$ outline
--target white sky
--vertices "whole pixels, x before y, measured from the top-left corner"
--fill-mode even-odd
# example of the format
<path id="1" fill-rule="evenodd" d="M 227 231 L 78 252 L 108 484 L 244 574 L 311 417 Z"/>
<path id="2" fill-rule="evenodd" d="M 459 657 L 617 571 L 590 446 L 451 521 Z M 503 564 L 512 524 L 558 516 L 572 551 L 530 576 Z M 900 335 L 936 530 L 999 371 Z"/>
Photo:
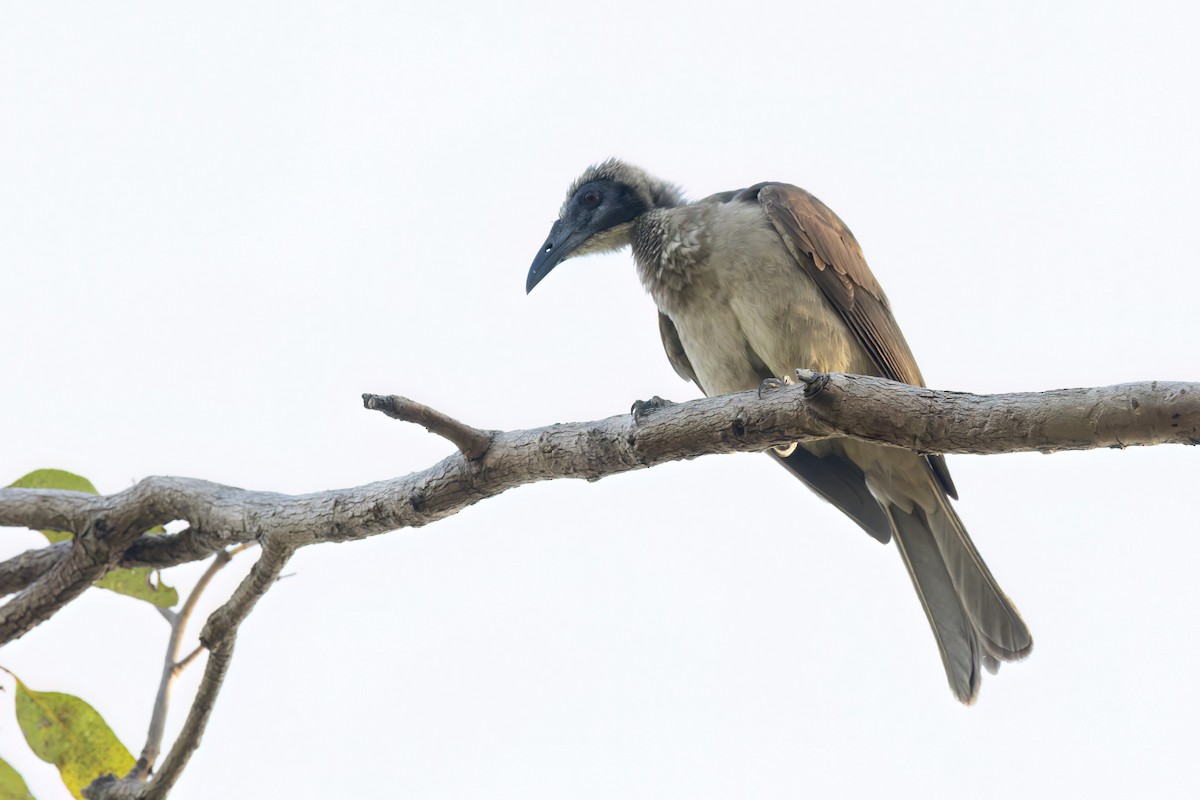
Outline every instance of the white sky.
<path id="1" fill-rule="evenodd" d="M 5 4 L 0 11 L 0 402 L 0 484 L 41 466 L 72 469 L 112 492 L 150 474 L 184 475 L 285 493 L 349 486 L 425 468 L 450 451 L 444 441 L 361 409 L 360 392 L 403 393 L 484 427 L 513 428 L 621 414 L 638 397 L 693 398 L 662 355 L 653 311 L 625 254 L 568 263 L 526 298 L 524 276 L 570 181 L 590 162 L 618 154 L 684 186 L 693 198 L 767 179 L 799 183 L 823 198 L 856 232 L 933 387 L 984 392 L 1199 378 L 1197 214 L 1200 209 L 1200 13 L 1194 3 L 614 4 L 211 3 Z M 986 680 L 977 706 L 963 709 L 950 696 L 931 634 L 895 549 L 881 547 L 762 456 L 712 457 L 590 484 L 564 481 L 518 489 L 423 530 L 304 550 L 247 622 L 207 736 L 173 797 L 639 798 L 826 797 L 1196 796 L 1197 631 L 1197 450 L 1158 449 L 951 459 L 967 527 L 1035 634 L 1034 655 Z M 96 705 L 135 754 L 141 748 L 167 629 L 150 607 L 96 589 L 0 654 L 33 688 L 77 693 Z M 55 769 L 34 759 L 15 731 L 8 692 L 0 701 L 0 751 L 43 799 L 64 796 Z M 2 557 L 42 543 L 33 532 L 4 531 Z M 170 727 L 177 730 L 200 669 L 184 679 Z M 234 566 L 210 590 L 208 608 L 239 579 Z M 203 566 L 173 570 L 167 581 L 186 588 Z"/>

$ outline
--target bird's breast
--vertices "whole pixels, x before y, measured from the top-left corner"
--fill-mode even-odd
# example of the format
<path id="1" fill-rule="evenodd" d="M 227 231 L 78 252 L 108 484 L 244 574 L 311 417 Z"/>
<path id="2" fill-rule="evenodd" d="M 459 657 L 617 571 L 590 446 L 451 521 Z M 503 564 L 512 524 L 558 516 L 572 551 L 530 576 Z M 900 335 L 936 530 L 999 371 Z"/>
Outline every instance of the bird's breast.
<path id="1" fill-rule="evenodd" d="M 643 282 L 661 311 L 673 321 L 686 354 L 704 390 L 711 395 L 756 388 L 765 377 L 789 375 L 794 368 L 859 372 L 871 371 L 870 359 L 814 282 L 795 261 L 759 206 L 751 203 L 726 203 L 672 210 L 660 222 L 660 247 L 640 248 L 658 257 L 651 263 L 644 263 L 638 248 L 634 248 Z"/>

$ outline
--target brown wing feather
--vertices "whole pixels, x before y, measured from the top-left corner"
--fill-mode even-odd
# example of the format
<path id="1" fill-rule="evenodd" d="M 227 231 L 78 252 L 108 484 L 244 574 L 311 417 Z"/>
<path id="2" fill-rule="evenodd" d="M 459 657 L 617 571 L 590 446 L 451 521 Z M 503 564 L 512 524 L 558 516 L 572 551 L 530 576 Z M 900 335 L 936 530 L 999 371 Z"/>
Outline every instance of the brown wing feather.
<path id="1" fill-rule="evenodd" d="M 870 354 L 884 377 L 913 385 L 924 386 L 923 380 L 914 358 L 892 314 L 886 297 L 868 266 L 857 242 L 842 221 L 818 199 L 800 188 L 781 184 L 769 184 L 759 191 L 759 201 L 799 265 L 809 273 Z"/>
<path id="2" fill-rule="evenodd" d="M 913 355 L 891 311 L 887 298 L 868 266 L 857 241 L 843 221 L 818 199 L 804 190 L 787 184 L 771 183 L 762 186 L 758 192 L 758 200 L 798 265 L 810 275 L 871 357 L 883 377 L 916 386 L 924 386 L 924 381 Z M 957 494 L 943 457 L 934 455 L 928 461 L 943 488 L 954 498 Z"/>

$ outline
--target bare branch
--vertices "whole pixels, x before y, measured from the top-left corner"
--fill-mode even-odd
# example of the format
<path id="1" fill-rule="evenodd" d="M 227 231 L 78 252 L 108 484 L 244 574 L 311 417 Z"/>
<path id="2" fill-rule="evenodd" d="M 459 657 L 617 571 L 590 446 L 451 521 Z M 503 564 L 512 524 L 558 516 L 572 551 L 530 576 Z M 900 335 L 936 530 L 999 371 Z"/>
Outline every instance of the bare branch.
<path id="1" fill-rule="evenodd" d="M 363 398 L 365 408 L 379 411 L 392 418 L 422 425 L 430 432 L 448 439 L 470 460 L 476 460 L 486 452 L 492 441 L 493 432 L 478 430 L 429 407 L 398 395 L 383 396 L 364 393 Z"/>
<path id="2" fill-rule="evenodd" d="M 199 744 L 231 660 L 238 628 L 261 598 L 274 584 L 295 549 L 292 545 L 267 537 L 262 540 L 262 554 L 250 572 L 234 592 L 230 599 L 210 616 L 200 636 L 202 642 L 210 651 L 204 677 L 184 726 L 160 770 L 150 782 L 145 797 L 149 799 L 166 797 Z"/>
<path id="3" fill-rule="evenodd" d="M 70 544 L 24 554 L 0 565 L 0 587 L 33 581 L 0 610 L 0 643 L 28 631 L 116 564 L 133 558 L 181 563 L 205 552 L 259 539 L 264 553 L 228 601 L 211 615 L 200 637 L 210 654 L 201 686 L 183 730 L 157 775 L 143 781 L 157 755 L 172 677 L 200 651 L 178 661 L 179 637 L 201 589 L 229 556 L 218 556 L 172 624 L 172 633 L 147 746 L 137 768 L 123 780 L 107 775 L 89 786 L 84 795 L 99 799 L 165 797 L 197 747 L 232 657 L 237 628 L 278 577 L 294 550 L 312 543 L 354 540 L 399 528 L 423 526 L 518 485 L 563 477 L 593 479 L 703 454 L 758 450 L 798 441 L 847 436 L 928 453 L 994 453 L 1200 442 L 1200 384 L 1151 382 L 1103 388 L 986 396 L 934 391 L 869 377 L 799 371 L 800 385 L 769 391 L 762 398 L 754 391 L 679 404 L 653 405 L 637 415 L 511 432 L 481 432 L 404 398 L 364 395 L 364 404 L 397 418 L 418 422 L 455 443 L 461 451 L 422 472 L 354 488 L 297 496 L 243 490 L 194 479 L 148 478 L 123 492 L 105 497 L 50 490 L 0 489 L 0 524 L 72 530 L 78 534 Z M 172 519 L 187 519 L 190 529 L 173 537 L 138 536 L 137 532 Z"/>
<path id="4" fill-rule="evenodd" d="M 160 752 L 170 697 L 174 682 L 185 666 L 199 654 L 203 647 L 198 647 L 183 661 L 178 660 L 182 638 L 189 620 L 201 595 L 218 572 L 226 566 L 241 548 L 230 551 L 220 550 L 204 573 L 200 577 L 180 610 L 170 617 L 171 629 L 160 681 L 148 730 L 146 743 L 138 760 L 127 778 L 134 779 L 144 779 L 152 770 Z"/>
<path id="5" fill-rule="evenodd" d="M 147 567 L 161 569 L 205 559 L 222 548 L 208 543 L 203 535 L 191 528 L 176 534 L 142 534 L 127 548 L 117 566 L 122 568 Z M 27 587 L 68 555 L 72 547 L 69 540 L 31 549 L 0 563 L 0 596 L 11 594 Z"/>
<path id="6" fill-rule="evenodd" d="M 9 500 L 0 506 L 0 526 L 25 527 L 42 530 L 67 531 L 77 535 L 85 526 L 92 512 L 91 507 L 83 501 L 89 498 L 99 500 L 98 496 L 82 493 L 43 489 L 3 489 Z"/>
<path id="7" fill-rule="evenodd" d="M 983 396 L 918 388 L 873 377 L 805 373 L 805 384 L 770 391 L 760 398 L 755 390 L 656 408 L 635 419 L 631 415 L 491 434 L 491 446 L 475 461 L 458 452 L 422 472 L 358 487 L 297 496 L 250 491 L 194 479 L 153 477 L 115 495 L 101 496 L 50 490 L 0 489 L 0 524 L 73 529 L 116 515 L 138 519 L 142 530 L 172 519 L 185 519 L 192 528 L 172 538 L 140 536 L 130 540 L 162 562 L 174 557 L 189 561 L 206 548 L 215 550 L 270 535 L 295 547 L 321 542 L 354 540 L 401 528 L 424 526 L 516 486 L 563 477 L 593 479 L 706 454 L 759 450 L 796 441 L 848 436 L 928 453 L 994 453 L 1200 442 L 1200 384 L 1153 382 L 1089 389 Z M 0 608 L 0 644 L 34 626 L 89 584 L 81 569 L 96 575 L 94 556 L 73 548 L 69 557 L 58 559 L 36 584 Z M 31 604 L 26 593 L 53 583 L 55 601 Z M 20 574 L 32 574 L 29 558 Z M 156 552 L 154 539 L 167 540 Z"/>
<path id="8" fill-rule="evenodd" d="M 99 516 L 70 542 L 70 548 L 65 558 L 61 558 L 44 573 L 0 608 L 0 642 L 7 642 L 19 637 L 47 619 L 104 575 L 136 535 L 125 521 L 111 528 L 106 517 Z M 116 516 L 140 517 L 141 507 L 122 508 Z"/>
<path id="9" fill-rule="evenodd" d="M 119 565 L 123 567 L 149 567 L 160 569 L 205 559 L 222 549 L 221 545 L 193 526 L 175 534 L 145 534 L 137 538 L 126 551 Z"/>
<path id="10" fill-rule="evenodd" d="M 197 645 L 189 654 L 177 662 L 174 666 L 174 671 L 176 675 L 180 674 L 183 670 L 187 668 L 205 649 L 203 645 Z"/>
<path id="11" fill-rule="evenodd" d="M 166 797 L 199 744 L 231 661 L 238 628 L 262 596 L 273 586 L 294 550 L 294 546 L 271 537 L 263 537 L 261 556 L 227 602 L 210 616 L 201 634 L 201 641 L 210 652 L 200 686 L 182 730 L 159 770 L 150 781 L 144 781 L 133 775 L 120 779 L 110 776 L 103 776 L 84 789 L 83 795 L 90 800 L 156 800 Z"/>
<path id="12" fill-rule="evenodd" d="M 1103 387 L 989 395 L 928 390 L 871 377 L 797 370 L 797 377 L 803 382 L 810 413 L 840 433 L 869 441 L 880 442 L 924 453 L 996 454 L 1034 450 L 1045 453 L 1067 450 L 1151 445 L 1200 443 L 1200 384 L 1156 381 Z"/>
<path id="13" fill-rule="evenodd" d="M 168 492 L 155 491 L 143 482 L 117 495 L 106 497 L 83 493 L 40 489 L 0 489 L 0 525 L 20 525 L 42 529 L 65 530 L 75 534 L 64 557 L 59 558 L 40 576 L 0 607 L 0 643 L 5 643 L 22 635 L 49 617 L 84 591 L 118 562 L 129 545 L 144 531 L 175 518 L 163 511 L 178 501 Z"/>
<path id="14" fill-rule="evenodd" d="M 42 547 L 31 549 L 0 563 L 0 596 L 7 595 L 24 589 L 65 558 L 72 551 L 69 540 Z"/>

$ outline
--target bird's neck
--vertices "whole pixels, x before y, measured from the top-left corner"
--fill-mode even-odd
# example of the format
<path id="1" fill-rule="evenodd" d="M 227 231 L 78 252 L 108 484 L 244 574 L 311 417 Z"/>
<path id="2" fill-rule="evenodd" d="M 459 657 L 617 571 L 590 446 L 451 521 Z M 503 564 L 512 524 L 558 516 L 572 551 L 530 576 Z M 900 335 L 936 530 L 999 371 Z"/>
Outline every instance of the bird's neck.
<path id="1" fill-rule="evenodd" d="M 638 217 L 634 222 L 632 232 L 632 249 L 641 283 L 663 312 L 686 302 L 687 295 L 708 250 L 701 217 L 703 210 L 695 206 L 681 206 L 674 208 L 656 208 Z"/>

